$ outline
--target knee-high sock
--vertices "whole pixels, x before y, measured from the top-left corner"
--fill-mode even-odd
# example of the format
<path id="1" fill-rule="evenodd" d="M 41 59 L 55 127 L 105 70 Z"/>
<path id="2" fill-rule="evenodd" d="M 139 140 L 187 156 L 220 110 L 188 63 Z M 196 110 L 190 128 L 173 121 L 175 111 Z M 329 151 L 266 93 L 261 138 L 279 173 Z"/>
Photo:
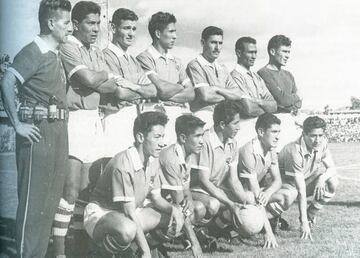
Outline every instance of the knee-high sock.
<path id="1" fill-rule="evenodd" d="M 272 202 L 267 205 L 266 210 L 275 218 L 281 216 L 281 215 L 285 210 L 284 208 L 280 203 L 276 202 Z"/>
<path id="2" fill-rule="evenodd" d="M 327 191 L 325 191 L 324 196 L 319 200 L 315 200 L 315 198 L 309 206 L 307 210 L 308 216 L 311 218 L 315 216 L 323 207 L 323 205 L 325 205 L 327 203 L 334 197 L 335 193 L 331 193 Z"/>
<path id="3" fill-rule="evenodd" d="M 84 230 L 83 219 L 84 221 L 84 211 L 85 207 L 88 203 L 88 202 L 78 199 L 77 199 L 75 203 L 75 206 L 73 220 L 73 226 L 74 230 Z"/>
<path id="4" fill-rule="evenodd" d="M 53 228 L 52 232 L 54 237 L 64 237 L 66 236 L 69 225 L 74 209 L 75 204 L 69 204 L 65 199 L 61 198 L 56 212 L 53 224 Z"/>

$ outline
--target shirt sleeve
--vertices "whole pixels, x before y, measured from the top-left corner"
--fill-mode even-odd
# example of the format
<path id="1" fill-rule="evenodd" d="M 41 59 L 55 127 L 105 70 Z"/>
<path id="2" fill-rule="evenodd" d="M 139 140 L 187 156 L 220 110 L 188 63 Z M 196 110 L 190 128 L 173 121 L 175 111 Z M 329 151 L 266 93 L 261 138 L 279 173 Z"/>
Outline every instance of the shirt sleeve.
<path id="1" fill-rule="evenodd" d="M 304 177 L 304 174 L 303 159 L 301 155 L 296 149 L 295 147 L 291 148 L 291 146 L 286 146 L 279 154 L 279 165 L 284 176 L 291 181 L 296 177 Z"/>
<path id="2" fill-rule="evenodd" d="M 200 152 L 197 156 L 197 162 L 192 163 L 192 167 L 193 169 L 205 171 L 210 173 L 210 168 L 211 156 L 210 158 L 211 152 L 211 146 L 207 143 L 205 143 L 204 146 Z"/>
<path id="3" fill-rule="evenodd" d="M 263 100 L 267 100 L 268 101 L 270 100 L 275 101 L 274 97 L 271 94 L 269 90 L 268 90 L 264 81 L 258 74 L 257 76 L 260 83 L 259 84 L 260 95 Z"/>
<path id="4" fill-rule="evenodd" d="M 60 49 L 60 53 L 63 64 L 69 81 L 73 74 L 82 69 L 88 69 L 88 67 L 83 61 L 80 51 L 79 47 L 75 44 L 69 43 L 64 43 Z"/>
<path id="5" fill-rule="evenodd" d="M 151 56 L 146 51 L 142 53 L 141 53 L 137 56 L 137 60 L 140 64 L 142 68 L 145 72 L 146 75 L 148 75 L 152 73 L 155 73 L 156 75 L 156 66 L 155 62 Z"/>
<path id="6" fill-rule="evenodd" d="M 25 47 L 16 55 L 12 64 L 8 69 L 8 71 L 14 74 L 15 76 L 20 82 L 22 84 L 29 79 L 35 74 L 39 67 L 39 61 L 40 55 L 31 49 L 30 45 L 29 45 Z"/>
<path id="7" fill-rule="evenodd" d="M 246 83 L 245 79 L 242 75 L 235 71 L 232 71 L 231 74 L 231 76 L 233 80 L 239 88 L 242 94 L 250 98 L 249 92 L 248 91 L 246 87 Z"/>
<path id="8" fill-rule="evenodd" d="M 256 163 L 254 158 L 252 154 L 244 149 L 240 149 L 239 153 L 238 171 L 239 178 L 249 178 L 247 179 L 253 178 L 257 178 L 256 167 Z"/>
<path id="9" fill-rule="evenodd" d="M 123 77 L 125 77 L 124 76 L 121 69 L 119 69 L 120 67 L 119 63 L 117 61 L 115 56 L 111 54 L 109 50 L 105 49 L 104 51 L 103 49 L 103 53 L 107 68 L 107 70 L 111 73 L 115 75 L 119 75 Z"/>
<path id="10" fill-rule="evenodd" d="M 194 61 L 193 61 L 188 64 L 186 71 L 191 81 L 194 86 L 194 88 L 207 87 L 209 87 L 210 86 L 205 73 L 198 62 Z"/>
<path id="11" fill-rule="evenodd" d="M 191 82 L 186 72 L 185 68 L 180 59 L 177 58 L 175 59 L 179 70 L 179 83 L 185 87 L 187 87 L 191 86 Z"/>
<path id="12" fill-rule="evenodd" d="M 121 171 L 117 169 L 114 169 L 112 176 L 112 198 L 113 202 L 131 202 L 135 201 L 134 189 L 134 185 L 132 183 L 132 179 L 130 174 L 126 172 Z"/>
<path id="13" fill-rule="evenodd" d="M 237 84 L 235 82 L 225 66 L 226 65 L 222 65 L 222 69 L 223 69 L 226 76 L 225 83 L 225 88 L 230 89 L 238 88 Z"/>
<path id="14" fill-rule="evenodd" d="M 174 160 L 164 159 L 167 157 L 163 157 L 160 161 L 162 171 L 161 184 L 161 188 L 163 189 L 176 191 L 183 190 L 182 180 L 181 175 L 180 164 L 173 161 Z"/>

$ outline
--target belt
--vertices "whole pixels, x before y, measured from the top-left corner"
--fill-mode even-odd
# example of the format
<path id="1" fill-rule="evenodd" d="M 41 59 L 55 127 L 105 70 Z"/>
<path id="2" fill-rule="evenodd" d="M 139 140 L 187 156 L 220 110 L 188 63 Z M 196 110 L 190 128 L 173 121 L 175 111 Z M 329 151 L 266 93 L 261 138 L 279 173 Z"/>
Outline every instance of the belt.
<path id="1" fill-rule="evenodd" d="M 45 119 L 50 121 L 50 122 L 58 120 L 67 120 L 68 118 L 68 111 L 65 109 L 58 108 L 55 106 L 49 106 L 49 108 L 37 105 L 38 106 L 32 107 L 21 105 L 19 109 L 18 113 L 20 121 L 25 122 L 29 122 L 33 121 L 35 122 L 39 122 Z"/>

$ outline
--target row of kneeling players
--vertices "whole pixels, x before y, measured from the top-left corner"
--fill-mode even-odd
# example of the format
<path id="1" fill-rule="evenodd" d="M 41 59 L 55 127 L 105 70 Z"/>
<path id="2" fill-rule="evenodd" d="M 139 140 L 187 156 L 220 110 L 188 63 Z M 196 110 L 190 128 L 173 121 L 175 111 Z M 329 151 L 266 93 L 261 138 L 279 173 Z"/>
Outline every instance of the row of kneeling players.
<path id="1" fill-rule="evenodd" d="M 291 40 L 283 35 L 274 36 L 268 43 L 269 63 L 256 73 L 251 70 L 257 55 L 256 40 L 250 37 L 242 37 L 234 44 L 238 63 L 230 74 L 224 65 L 217 61 L 223 44 L 223 30 L 214 26 L 205 27 L 201 35 L 202 53 L 185 67 L 169 52 L 176 40 L 176 17 L 170 13 L 159 12 L 152 15 L 148 27 L 153 43 L 149 48 L 135 58 L 127 51 L 135 39 L 137 16 L 131 9 L 119 8 L 114 12 L 111 22 L 113 37 L 107 48 L 102 51 L 93 45 L 98 37 L 101 11 L 98 4 L 88 1 L 80 1 L 72 9 L 68 0 L 42 0 L 39 9 L 40 35 L 31 43 L 22 49 L 5 75 L 1 85 L 6 110 L 17 133 L 17 148 L 19 204 L 17 214 L 17 235 L 18 253 L 20 257 L 44 256 L 51 225 L 55 214 L 52 233 L 55 257 L 65 256 L 65 238 L 71 218 L 75 229 L 85 228 L 88 233 L 102 249 L 112 253 L 127 249 L 131 242 L 135 242 L 144 257 L 150 255 L 145 233 L 160 229 L 154 238 L 158 240 L 177 235 L 184 229 L 196 256 L 201 255 L 201 244 L 207 250 L 214 246 L 214 237 L 255 234 L 264 228 L 266 247 L 277 247 L 271 224 L 276 225 L 282 212 L 299 196 L 301 231 L 301 238 L 311 238 L 309 225 L 314 224 L 316 212 L 334 195 L 337 181 L 333 162 L 324 139 L 325 122 L 319 117 L 309 117 L 304 121 L 302 134 L 295 126 L 301 102 L 292 74 L 283 69 L 289 57 Z M 20 84 L 19 95 L 22 105 L 18 116 L 14 99 L 15 84 Z M 315 200 L 307 207 L 306 196 L 313 194 Z M 285 130 L 281 134 L 279 117 Z M 297 140 L 280 149 L 291 140 Z M 287 223 L 281 219 L 283 229 Z M 104 118 L 99 115 L 100 107 Z"/>

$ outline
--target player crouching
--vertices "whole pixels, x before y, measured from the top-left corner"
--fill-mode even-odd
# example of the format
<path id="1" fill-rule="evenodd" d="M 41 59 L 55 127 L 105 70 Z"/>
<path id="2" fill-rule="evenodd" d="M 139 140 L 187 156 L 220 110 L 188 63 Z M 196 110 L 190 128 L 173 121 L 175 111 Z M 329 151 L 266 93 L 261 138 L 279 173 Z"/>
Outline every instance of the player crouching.
<path id="1" fill-rule="evenodd" d="M 168 229 L 169 224 L 174 226 L 176 235 L 182 228 L 184 221 L 182 212 L 162 198 L 160 191 L 160 180 L 159 176 L 160 166 L 158 157 L 163 146 L 164 128 L 167 122 L 167 118 L 165 114 L 158 112 L 146 112 L 141 114 L 135 119 L 133 131 L 135 140 L 135 145 L 118 154 L 111 159 L 105 168 L 104 172 L 100 177 L 90 199 L 91 201 L 86 207 L 84 215 L 84 223 L 85 229 L 98 246 L 108 253 L 115 254 L 126 250 L 133 241 L 138 245 L 142 257 L 151 257 L 150 248 L 144 234 L 156 228 Z M 144 204 L 147 197 L 151 202 Z"/>
<path id="2" fill-rule="evenodd" d="M 288 144 L 283 148 L 279 154 L 279 164 L 281 175 L 283 179 L 283 184 L 280 190 L 276 193 L 278 201 L 272 205 L 271 211 L 275 215 L 280 215 L 283 211 L 288 209 L 293 202 L 298 198 L 298 203 L 300 215 L 300 237 L 303 239 L 308 239 L 312 240 L 311 227 L 315 224 L 317 213 L 322 209 L 323 205 L 329 202 L 335 194 L 338 183 L 336 168 L 327 145 L 327 141 L 325 135 L 326 122 L 320 117 L 314 116 L 306 118 L 303 124 L 303 131 L 301 137 L 296 141 Z M 307 196 L 314 196 L 311 204 L 307 206 Z"/>

